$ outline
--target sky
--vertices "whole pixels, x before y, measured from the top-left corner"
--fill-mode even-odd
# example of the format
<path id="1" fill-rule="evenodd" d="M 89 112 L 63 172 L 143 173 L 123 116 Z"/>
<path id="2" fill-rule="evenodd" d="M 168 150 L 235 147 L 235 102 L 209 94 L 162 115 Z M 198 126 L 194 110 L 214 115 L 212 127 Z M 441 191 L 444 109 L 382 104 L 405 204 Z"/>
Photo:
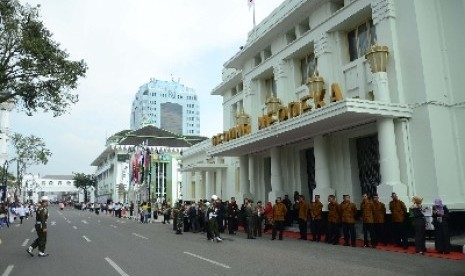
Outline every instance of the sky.
<path id="1" fill-rule="evenodd" d="M 164 80 L 177 80 L 196 91 L 200 105 L 200 132 L 202 136 L 210 137 L 222 131 L 222 97 L 209 94 L 221 81 L 223 64 L 239 51 L 239 47 L 246 43 L 248 33 L 253 27 L 253 13 L 245 0 L 58 0 L 20 0 L 22 4 L 40 5 L 40 15 L 46 27 L 53 33 L 53 37 L 70 55 L 71 60 L 85 60 L 89 68 L 85 78 L 80 80 L 76 92 L 79 96 L 79 102 L 71 107 L 68 113 L 56 118 L 50 113 L 39 112 L 30 117 L 13 109 L 10 115 L 10 132 L 20 133 L 26 136 L 34 135 L 42 138 L 52 153 L 48 163 L 27 168 L 26 173 L 45 175 L 70 175 L 74 173 L 92 174 L 96 169 L 90 165 L 104 149 L 106 138 L 119 131 L 129 129 L 130 110 L 133 98 L 139 87 L 153 78 Z M 257 25 L 285 0 L 256 0 L 255 14 Z"/>

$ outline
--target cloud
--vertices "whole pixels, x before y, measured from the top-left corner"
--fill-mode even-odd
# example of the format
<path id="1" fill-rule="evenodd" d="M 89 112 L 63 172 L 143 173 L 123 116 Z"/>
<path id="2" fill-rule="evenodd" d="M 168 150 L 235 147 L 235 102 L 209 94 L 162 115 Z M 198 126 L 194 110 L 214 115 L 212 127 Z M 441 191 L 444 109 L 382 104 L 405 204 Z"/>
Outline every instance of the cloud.
<path id="1" fill-rule="evenodd" d="M 26 135 L 33 134 L 43 138 L 54 154 L 47 166 L 39 166 L 30 169 L 43 174 L 69 174 L 74 171 L 90 173 L 94 170 L 89 165 L 104 149 L 105 139 L 118 131 L 129 128 L 130 110 L 133 98 L 139 87 L 153 78 L 169 80 L 173 74 L 175 80 L 180 79 L 182 83 L 196 90 L 200 100 L 201 124 L 201 135 L 210 137 L 222 130 L 222 98 L 210 95 L 211 90 L 221 82 L 222 65 L 245 43 L 248 33 L 252 27 L 252 12 L 248 10 L 246 0 L 199 0 L 195 1 L 183 0 L 78 0 L 74 1 L 52 0 L 22 0 L 34 5 L 41 4 L 41 14 L 45 25 L 53 33 L 53 37 L 70 53 L 71 58 L 77 60 L 84 59 L 89 67 L 87 77 L 81 80 L 77 92 L 80 98 L 79 102 L 71 108 L 70 113 L 59 118 L 54 118 L 49 114 L 37 114 L 32 117 L 25 116 L 14 111 L 11 115 L 11 131 Z M 284 1 L 282 0 L 257 0 L 257 23 Z"/>

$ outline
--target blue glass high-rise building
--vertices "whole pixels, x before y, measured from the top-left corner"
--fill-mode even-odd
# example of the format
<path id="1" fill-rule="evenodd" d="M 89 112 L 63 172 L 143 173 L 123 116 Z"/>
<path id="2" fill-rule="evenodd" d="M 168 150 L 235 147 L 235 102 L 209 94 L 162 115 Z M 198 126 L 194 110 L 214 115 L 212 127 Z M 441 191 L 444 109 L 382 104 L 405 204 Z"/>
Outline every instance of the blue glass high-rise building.
<path id="1" fill-rule="evenodd" d="M 136 130 L 148 125 L 153 125 L 180 135 L 200 135 L 200 110 L 197 96 L 194 90 L 185 86 L 179 82 L 171 81 L 166 81 L 151 79 L 149 82 L 141 86 L 136 94 L 132 104 L 130 126 L 131 130 Z"/>

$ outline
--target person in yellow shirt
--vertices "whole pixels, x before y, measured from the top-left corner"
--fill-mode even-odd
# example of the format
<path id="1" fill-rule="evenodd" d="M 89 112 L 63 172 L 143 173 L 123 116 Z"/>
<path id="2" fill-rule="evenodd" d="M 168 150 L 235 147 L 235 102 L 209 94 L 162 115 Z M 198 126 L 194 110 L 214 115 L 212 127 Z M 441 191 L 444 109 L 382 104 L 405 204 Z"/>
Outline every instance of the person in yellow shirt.
<path id="1" fill-rule="evenodd" d="M 272 240 L 275 240 L 276 238 L 277 231 L 279 230 L 279 239 L 281 240 L 283 239 L 283 235 L 285 218 L 287 211 L 288 211 L 285 205 L 281 202 L 281 197 L 277 197 L 275 205 L 273 207 L 273 215 L 274 223 L 272 233 Z"/>
<path id="2" fill-rule="evenodd" d="M 304 195 L 299 195 L 296 206 L 298 217 L 299 229 L 300 233 L 300 237 L 299 239 L 303 240 L 307 240 L 307 220 L 309 212 L 309 205 L 305 199 Z"/>

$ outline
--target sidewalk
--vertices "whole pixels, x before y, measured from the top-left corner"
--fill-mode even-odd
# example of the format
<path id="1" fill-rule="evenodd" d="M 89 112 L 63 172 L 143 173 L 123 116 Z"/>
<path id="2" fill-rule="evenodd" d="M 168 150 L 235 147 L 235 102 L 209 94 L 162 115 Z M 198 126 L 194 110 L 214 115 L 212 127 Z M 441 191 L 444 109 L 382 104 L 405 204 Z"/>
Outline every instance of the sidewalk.
<path id="1" fill-rule="evenodd" d="M 426 247 L 428 251 L 426 252 L 424 256 L 454 260 L 465 260 L 465 253 L 454 251 L 448 254 L 440 254 L 435 252 L 434 247 L 434 241 L 427 241 Z M 415 248 L 411 242 L 408 249 L 403 249 L 402 247 L 398 247 L 389 244 L 385 246 L 383 245 L 378 245 L 374 250 L 382 250 L 386 251 L 397 252 L 407 254 L 415 254 Z M 284 238 L 296 239 L 300 238 L 299 230 L 295 227 L 287 227 L 283 234 Z M 465 236 L 461 236 L 457 237 L 452 237 L 451 242 L 452 249 L 456 249 L 464 246 L 456 243 L 461 241 L 464 245 Z M 357 248 L 360 248 L 360 250 L 373 250 L 373 248 L 364 248 L 363 240 L 358 239 L 356 245 L 357 243 Z M 307 240 L 301 242 L 312 242 L 312 236 L 309 232 L 307 235 Z M 344 242 L 341 237 L 340 242 L 341 247 Z M 244 231 L 242 227 L 239 227 L 240 231 Z M 271 235 L 270 231 L 264 234 Z M 335 246 L 329 244 L 327 246 Z M 321 239 L 324 240 L 324 237 Z"/>

